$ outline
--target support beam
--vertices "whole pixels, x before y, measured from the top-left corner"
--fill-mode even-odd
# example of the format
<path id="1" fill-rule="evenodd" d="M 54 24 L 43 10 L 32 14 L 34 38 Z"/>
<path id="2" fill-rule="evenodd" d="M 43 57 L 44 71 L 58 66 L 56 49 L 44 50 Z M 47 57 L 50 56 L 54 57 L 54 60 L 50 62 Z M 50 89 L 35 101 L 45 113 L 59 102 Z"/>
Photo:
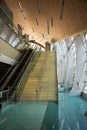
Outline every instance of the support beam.
<path id="1" fill-rule="evenodd" d="M 38 45 L 43 48 L 46 49 L 44 46 L 34 40 L 32 40 L 28 41 Z"/>

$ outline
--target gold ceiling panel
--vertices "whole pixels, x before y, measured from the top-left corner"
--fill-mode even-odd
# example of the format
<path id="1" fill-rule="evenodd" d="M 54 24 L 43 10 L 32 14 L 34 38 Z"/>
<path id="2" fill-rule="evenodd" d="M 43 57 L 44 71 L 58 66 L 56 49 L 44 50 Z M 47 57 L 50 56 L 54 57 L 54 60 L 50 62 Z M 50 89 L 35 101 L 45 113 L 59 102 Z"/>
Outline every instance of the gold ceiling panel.
<path id="1" fill-rule="evenodd" d="M 7 3 L 9 7 L 12 11 L 14 15 L 14 23 L 17 27 L 17 24 L 20 24 L 23 28 L 23 33 L 26 33 L 30 35 L 30 40 L 34 39 L 35 40 L 38 42 L 42 43 L 44 46 L 46 41 L 50 42 L 67 38 L 74 35 L 86 32 L 87 30 L 87 0 L 6 0 Z M 64 1 L 64 3 L 62 15 L 62 19 L 60 19 L 61 12 L 62 6 L 62 1 Z"/>

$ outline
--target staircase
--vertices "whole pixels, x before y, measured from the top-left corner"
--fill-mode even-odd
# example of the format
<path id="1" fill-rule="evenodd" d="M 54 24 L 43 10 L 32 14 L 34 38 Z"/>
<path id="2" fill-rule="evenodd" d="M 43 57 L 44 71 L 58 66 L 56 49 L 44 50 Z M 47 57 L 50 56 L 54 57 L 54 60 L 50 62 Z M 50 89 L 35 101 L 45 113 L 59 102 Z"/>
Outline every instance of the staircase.
<path id="1" fill-rule="evenodd" d="M 57 91 L 57 82 L 56 67 L 56 53 L 54 52 L 49 51 L 45 52 L 41 52 L 41 53 L 38 59 L 37 60 L 36 64 L 33 70 L 30 74 L 27 81 L 24 89 L 22 94 L 20 98 L 20 101 L 56 101 L 58 100 Z"/>

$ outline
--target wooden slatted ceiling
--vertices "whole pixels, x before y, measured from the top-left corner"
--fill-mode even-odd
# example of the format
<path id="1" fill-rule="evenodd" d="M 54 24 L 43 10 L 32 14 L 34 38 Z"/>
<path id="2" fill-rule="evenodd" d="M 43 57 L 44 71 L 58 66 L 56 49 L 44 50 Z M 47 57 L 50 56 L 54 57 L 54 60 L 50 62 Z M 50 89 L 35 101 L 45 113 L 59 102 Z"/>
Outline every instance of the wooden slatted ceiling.
<path id="1" fill-rule="evenodd" d="M 44 46 L 46 41 L 50 42 L 67 38 L 71 36 L 83 33 L 87 31 L 87 0 L 63 0 L 65 1 L 64 3 L 63 16 L 61 21 L 60 18 L 60 12 L 61 8 L 62 0 L 20 0 L 21 5 L 23 9 L 26 19 L 26 21 L 23 16 L 23 15 L 20 10 L 18 3 L 18 0 L 5 0 L 12 11 L 14 15 L 14 21 L 15 25 L 19 24 L 24 28 L 23 33 L 31 34 L 30 35 L 30 41 L 33 38 L 38 42 L 42 43 Z M 49 35 L 48 33 L 47 20 L 49 24 Z M 52 25 L 52 18 L 53 20 L 53 28 Z M 43 36 L 44 33 L 44 38 Z M 38 21 L 38 25 L 37 23 Z"/>

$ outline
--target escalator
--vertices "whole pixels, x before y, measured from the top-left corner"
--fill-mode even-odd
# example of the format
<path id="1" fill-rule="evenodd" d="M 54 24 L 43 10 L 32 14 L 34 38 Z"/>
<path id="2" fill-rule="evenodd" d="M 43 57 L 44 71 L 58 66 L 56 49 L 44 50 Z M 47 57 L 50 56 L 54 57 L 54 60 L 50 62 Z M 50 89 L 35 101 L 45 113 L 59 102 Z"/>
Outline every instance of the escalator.
<path id="1" fill-rule="evenodd" d="M 4 74 L 8 71 L 11 66 L 11 65 L 1 62 L 0 63 L 0 82 L 3 76 L 4 78 Z"/>
<path id="2" fill-rule="evenodd" d="M 25 50 L 24 54 L 22 56 L 19 61 L 14 64 L 9 70 L 5 77 L 4 77 L 0 83 L 1 87 L 0 88 L 0 102 L 1 102 L 5 101 L 9 99 L 13 96 L 19 82 L 22 76 L 24 71 L 29 63 L 29 62 L 31 59 L 31 58 L 33 55 L 35 51 L 36 50 L 34 50 L 30 48 L 27 50 Z"/>
<path id="3" fill-rule="evenodd" d="M 22 57 L 25 53 L 24 49 L 16 59 L 15 63 L 13 65 L 3 64 L 5 63 L 0 64 L 0 69 L 1 67 L 0 72 L 0 89 L 1 87 L 6 80 L 8 76 L 9 76 L 12 71 L 16 66 L 21 59 Z"/>

